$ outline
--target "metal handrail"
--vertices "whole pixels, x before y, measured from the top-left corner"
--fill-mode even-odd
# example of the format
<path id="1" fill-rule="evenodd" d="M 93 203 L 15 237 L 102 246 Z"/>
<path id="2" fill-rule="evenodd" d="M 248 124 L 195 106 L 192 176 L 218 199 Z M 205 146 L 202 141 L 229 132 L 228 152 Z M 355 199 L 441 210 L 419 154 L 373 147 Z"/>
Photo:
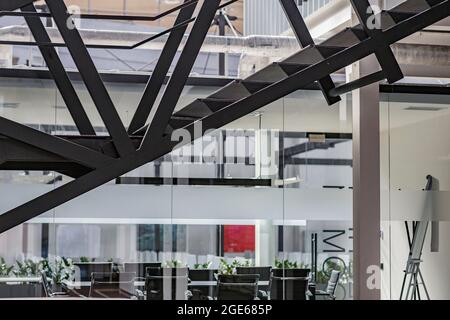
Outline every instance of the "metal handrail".
<path id="1" fill-rule="evenodd" d="M 132 45 L 118 45 L 96 44 L 86 44 L 86 48 L 97 49 L 110 49 L 127 50 L 134 49 L 142 45 L 157 39 L 173 31 L 181 28 L 196 20 L 197 17 L 193 17 L 178 24 L 172 27 L 147 38 Z M 10 40 L 0 40 L 0 45 L 8 45 L 31 46 L 37 46 L 60 47 L 66 47 L 65 43 L 39 42 L 12 41 Z M 218 11 L 219 10 L 239 0 L 229 0 L 223 4 L 218 7 Z"/>
<path id="2" fill-rule="evenodd" d="M 116 20 L 151 21 L 155 21 L 160 19 L 172 13 L 195 4 L 200 0 L 190 0 L 179 5 L 165 11 L 154 16 L 143 16 L 129 15 L 131 16 L 123 15 L 99 14 L 83 14 L 77 15 L 77 18 L 86 19 L 111 20 Z M 16 16 L 27 17 L 31 16 L 40 17 L 52 17 L 51 13 L 47 12 L 32 12 L 22 11 L 18 12 L 6 11 L 0 11 L 0 17 L 5 16 Z"/>

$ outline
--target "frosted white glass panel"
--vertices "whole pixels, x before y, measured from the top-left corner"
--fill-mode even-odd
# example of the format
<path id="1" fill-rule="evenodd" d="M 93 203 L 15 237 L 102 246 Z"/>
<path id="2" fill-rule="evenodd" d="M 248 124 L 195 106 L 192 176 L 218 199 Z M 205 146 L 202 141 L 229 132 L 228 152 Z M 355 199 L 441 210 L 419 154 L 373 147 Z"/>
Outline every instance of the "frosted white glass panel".
<path id="1" fill-rule="evenodd" d="M 351 220 L 352 206 L 352 190 L 289 189 L 285 189 L 284 202 L 285 213 L 283 216 L 283 189 L 277 188 L 206 187 L 182 186 L 140 186 L 106 185 L 57 208 L 56 222 L 113 223 L 144 223 L 146 219 L 192 219 L 209 220 L 213 219 L 238 220 L 282 219 L 291 220 Z M 0 207 L 2 211 L 26 200 L 30 194 L 40 194 L 46 191 L 50 191 L 52 187 L 44 185 L 33 185 L 27 186 L 27 193 L 17 192 L 20 188 L 7 185 L 0 185 L 0 191 L 8 201 L 1 201 Z M 43 218 L 54 218 L 48 213 L 35 218 L 33 222 L 44 221 Z M 171 204 L 172 190 L 175 201 Z"/>

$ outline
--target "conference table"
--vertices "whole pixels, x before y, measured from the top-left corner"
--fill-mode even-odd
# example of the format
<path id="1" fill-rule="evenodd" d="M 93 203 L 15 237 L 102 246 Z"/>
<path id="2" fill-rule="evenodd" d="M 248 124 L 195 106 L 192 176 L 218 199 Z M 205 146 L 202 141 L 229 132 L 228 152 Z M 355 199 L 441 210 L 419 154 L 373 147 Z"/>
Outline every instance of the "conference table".
<path id="1" fill-rule="evenodd" d="M 72 290 L 87 288 L 91 287 L 91 282 L 89 281 L 71 281 L 65 280 L 62 282 L 66 287 L 67 289 Z M 217 286 L 217 281 L 190 281 L 187 286 L 198 287 L 203 287 L 201 286 L 210 287 Z M 145 281 L 135 281 L 134 284 L 137 287 L 144 287 L 145 285 Z M 270 282 L 268 281 L 258 281 L 258 286 L 268 286 Z"/>
<path id="2" fill-rule="evenodd" d="M 40 283 L 43 279 L 40 277 L 0 277 L 0 283 L 10 284 L 17 283 Z M 91 286 L 91 281 L 74 281 L 64 280 L 62 283 L 69 289 L 78 289 Z M 217 281 L 214 280 L 210 281 L 190 281 L 187 286 L 199 287 L 203 286 L 208 287 L 217 285 Z M 141 280 L 133 282 L 136 287 L 141 287 L 145 286 L 145 281 Z M 269 286 L 269 281 L 259 281 L 257 286 Z"/>
<path id="3" fill-rule="evenodd" d="M 63 280 L 62 283 L 66 290 L 69 295 L 81 297 L 88 297 L 91 285 L 91 281 L 75 281 Z M 213 280 L 214 281 L 191 281 L 188 283 L 188 287 L 195 288 L 204 287 L 208 287 L 212 288 L 217 286 L 217 281 Z M 137 280 L 139 281 L 134 281 L 134 286 L 142 290 L 145 286 L 145 281 L 141 280 Z M 269 286 L 270 281 L 259 281 L 257 286 Z"/>

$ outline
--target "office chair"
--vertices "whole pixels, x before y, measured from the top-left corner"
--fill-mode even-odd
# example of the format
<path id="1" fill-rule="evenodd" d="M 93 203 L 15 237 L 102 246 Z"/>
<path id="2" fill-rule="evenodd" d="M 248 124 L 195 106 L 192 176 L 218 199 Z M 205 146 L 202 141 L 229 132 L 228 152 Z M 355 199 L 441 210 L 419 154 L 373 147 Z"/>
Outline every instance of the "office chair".
<path id="1" fill-rule="evenodd" d="M 272 267 L 270 266 L 264 266 L 260 267 L 237 267 L 236 270 L 237 274 L 257 274 L 261 277 L 259 277 L 259 281 L 265 281 L 269 282 L 271 277 L 271 273 Z M 269 285 L 261 286 L 260 284 L 258 287 L 258 298 L 261 300 L 268 300 L 268 297 Z"/>
<path id="2" fill-rule="evenodd" d="M 217 280 L 216 276 L 219 270 L 215 269 L 205 269 L 193 270 L 189 269 L 189 281 L 215 281 Z M 190 286 L 189 289 L 192 293 L 192 300 L 212 300 L 214 295 L 215 285 L 211 286 Z"/>
<path id="3" fill-rule="evenodd" d="M 326 297 L 331 300 L 335 300 L 336 298 L 335 293 L 338 285 L 341 272 L 341 271 L 336 270 L 332 270 L 327 286 L 325 290 L 316 290 L 315 295 L 318 296 Z"/>
<path id="4" fill-rule="evenodd" d="M 278 277 L 309 277 L 311 269 L 308 269 L 294 268 L 290 269 L 286 268 L 273 268 L 272 271 L 273 276 Z"/>
<path id="5" fill-rule="evenodd" d="M 189 271 L 189 269 L 185 267 L 178 268 L 162 267 L 164 268 L 158 267 L 147 267 L 146 270 L 146 276 L 184 276 L 188 277 Z"/>
<path id="6" fill-rule="evenodd" d="M 127 262 L 123 263 L 123 271 L 126 272 L 134 272 L 138 278 L 145 278 L 147 268 L 161 268 L 161 262 L 142 263 L 138 262 Z"/>
<path id="7" fill-rule="evenodd" d="M 146 296 L 147 300 L 188 300 L 192 295 L 188 289 L 188 279 L 187 275 L 183 275 L 179 276 L 175 275 L 151 275 L 147 274 L 145 283 L 146 291 Z"/>
<path id="8" fill-rule="evenodd" d="M 135 287 L 135 283 L 136 273 L 101 273 L 93 272 L 91 276 L 91 284 L 89 293 L 89 297 L 102 298 L 114 298 L 131 299 L 135 299 L 137 294 Z"/>
<path id="9" fill-rule="evenodd" d="M 217 292 L 217 300 L 253 300 L 257 299 L 259 275 L 257 274 L 248 274 L 242 275 L 218 275 Z"/>
<path id="10" fill-rule="evenodd" d="M 61 297 L 68 296 L 66 292 L 54 292 L 52 287 L 48 280 L 46 273 L 43 271 L 41 271 L 41 282 L 43 287 L 43 291 L 44 291 L 46 297 Z"/>
<path id="11" fill-rule="evenodd" d="M 281 277 L 272 275 L 271 279 L 270 288 L 270 300 L 308 300 L 308 294 L 307 296 L 309 279 L 308 277 Z"/>

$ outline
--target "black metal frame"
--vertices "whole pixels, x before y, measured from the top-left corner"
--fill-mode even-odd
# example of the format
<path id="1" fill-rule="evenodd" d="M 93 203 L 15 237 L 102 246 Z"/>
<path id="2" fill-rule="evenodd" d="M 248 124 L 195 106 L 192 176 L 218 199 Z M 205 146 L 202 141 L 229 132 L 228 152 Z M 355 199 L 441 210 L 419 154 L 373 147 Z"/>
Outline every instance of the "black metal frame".
<path id="1" fill-rule="evenodd" d="M 84 135 L 96 135 L 95 131 L 81 103 L 58 55 L 56 51 L 53 47 L 43 46 L 39 46 L 40 52 L 46 63 L 49 70 L 56 81 L 55 82 L 64 101 L 80 133 Z M 25 20 L 34 38 L 39 42 L 52 42 L 42 22 L 39 17 L 25 16 Z M 22 12 L 26 11 L 31 12 L 37 12 L 33 3 L 21 8 Z"/>
<path id="2" fill-rule="evenodd" d="M 303 48 L 310 46 L 314 46 L 315 44 L 313 39 L 294 0 L 279 0 L 294 33 L 298 41 Z M 342 99 L 338 96 L 333 96 L 329 94 L 330 90 L 334 89 L 335 85 L 330 75 L 328 75 L 318 81 L 320 87 L 329 105 L 339 102 Z"/>
<path id="3" fill-rule="evenodd" d="M 162 98 L 154 117 L 146 131 L 140 148 L 143 150 L 155 147 L 159 144 L 158 137 L 161 137 L 164 133 L 168 124 L 194 64 L 201 47 L 217 11 L 219 7 L 221 0 L 210 0 L 204 2 L 190 33 L 189 37 L 185 45 L 169 81 L 166 87 Z"/>
<path id="4" fill-rule="evenodd" d="M 145 89 L 142 97 L 128 129 L 128 133 L 131 134 L 138 130 L 144 126 L 160 91 L 170 67 L 174 59 L 180 44 L 187 29 L 187 24 L 183 27 L 175 30 L 171 32 L 162 51 L 159 59 Z M 191 18 L 195 10 L 195 6 L 189 6 L 181 9 L 175 22 L 175 26 Z"/>
<path id="5" fill-rule="evenodd" d="M 106 137 L 94 136 L 87 117 L 75 98 L 73 89 L 65 71 L 61 69 L 60 61 L 45 43 L 37 43 L 61 92 L 82 135 L 75 137 L 56 137 L 0 117 L 0 146 L 4 138 L 16 142 L 14 151 L 29 152 L 29 166 L 37 171 L 41 166 L 49 170 L 72 173 L 76 179 L 1 215 L 0 220 L 0 233 L 10 229 L 119 177 L 128 172 L 165 155 L 181 144 L 166 133 L 171 124 L 174 109 L 186 83 L 198 53 L 218 8 L 235 1 L 229 1 L 221 5 L 219 0 L 209 0 L 204 2 L 197 17 L 188 19 L 195 22 L 175 68 L 165 89 L 162 100 L 148 126 L 141 127 L 145 134 L 136 136 L 134 130 L 144 124 L 153 105 L 155 92 L 159 92 L 171 59 L 162 59 L 159 64 L 162 75 L 151 77 L 142 99 L 141 106 L 132 127 L 127 132 L 81 37 L 76 28 L 68 28 L 67 23 L 71 19 L 63 0 L 46 0 L 51 16 L 55 22 L 110 135 Z M 309 65 L 277 65 L 285 68 L 286 77 L 269 83 L 259 83 L 247 81 L 246 85 L 254 85 L 253 90 L 244 96 L 233 99 L 211 97 L 200 101 L 207 114 L 196 118 L 177 119 L 179 126 L 191 134 L 190 140 L 182 143 L 189 143 L 198 137 L 195 129 L 198 119 L 202 121 L 202 135 L 208 130 L 221 127 L 293 92 L 317 81 L 330 104 L 338 100 L 337 93 L 363 86 L 380 79 L 381 75 L 363 78 L 343 88 L 335 88 L 329 75 L 373 53 L 377 55 L 385 77 L 392 83 L 402 76 L 398 71 L 397 64 L 389 49 L 390 45 L 447 17 L 450 11 L 450 0 L 426 0 L 430 7 L 422 12 L 405 14 L 403 18 L 397 16 L 396 24 L 384 30 L 373 31 L 364 27 L 365 12 L 368 7 L 368 1 L 350 0 L 361 20 L 364 30 L 352 28 L 352 32 L 358 34 L 359 42 L 347 47 L 332 47 L 314 44 L 298 12 L 291 9 L 293 0 L 280 0 L 302 46 L 307 46 L 299 54 L 317 49 L 323 59 Z M 176 52 L 184 25 L 180 28 L 175 22 L 175 28 L 169 29 L 170 35 L 164 50 L 173 57 Z M 45 29 L 37 20 L 38 14 L 26 14 L 28 23 L 37 41 L 48 40 Z M 34 2 L 29 0 L 3 0 L 0 6 L 2 11 L 24 10 Z M 185 20 L 193 11 L 187 0 L 180 9 L 177 21 Z M 37 161 L 38 157 L 55 160 L 53 167 L 44 161 Z M 0 160 L 0 169 L 8 163 L 4 160 Z M 233 82 L 226 87 L 245 84 Z M 22 158 L 18 163 L 26 165 L 27 161 Z"/>
<path id="6" fill-rule="evenodd" d="M 370 16 L 368 10 L 370 8 L 370 4 L 368 0 L 350 0 L 354 10 L 359 19 L 360 23 L 367 35 L 371 37 L 372 41 L 376 43 L 374 52 L 383 70 L 382 72 L 390 84 L 400 80 L 404 77 L 399 65 L 392 51 L 389 46 L 390 44 L 385 42 L 383 39 L 383 33 L 381 29 L 372 29 L 367 25 Z M 380 77 L 375 77 L 371 83 L 380 81 Z"/>
<path id="7" fill-rule="evenodd" d="M 109 133 L 113 140 L 117 151 L 120 156 L 124 156 L 134 151 L 135 149 L 128 135 L 116 109 L 111 98 L 108 93 L 104 84 L 98 73 L 91 57 L 74 23 L 72 17 L 68 12 L 65 3 L 61 1 L 46 0 L 46 3 L 62 37 L 65 41 L 69 51 L 88 91 Z M 71 20 L 74 25 L 69 28 L 68 24 Z"/>

